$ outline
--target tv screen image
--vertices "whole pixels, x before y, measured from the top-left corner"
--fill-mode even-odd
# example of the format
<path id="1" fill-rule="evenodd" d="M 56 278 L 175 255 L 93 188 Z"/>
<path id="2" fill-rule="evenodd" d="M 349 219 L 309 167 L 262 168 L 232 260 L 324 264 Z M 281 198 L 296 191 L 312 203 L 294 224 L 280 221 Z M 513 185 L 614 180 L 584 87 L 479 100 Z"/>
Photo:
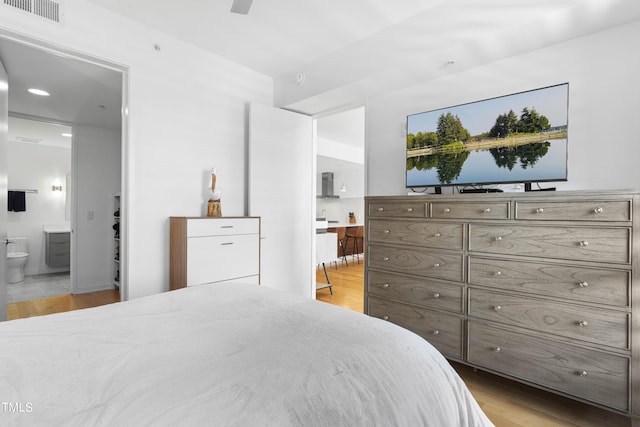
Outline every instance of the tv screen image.
<path id="1" fill-rule="evenodd" d="M 465 186 L 473 185 L 562 181 L 567 181 L 568 107 L 568 83 L 547 87 L 411 115 L 407 116 L 406 161 L 406 184 L 408 188 L 450 185 Z"/>

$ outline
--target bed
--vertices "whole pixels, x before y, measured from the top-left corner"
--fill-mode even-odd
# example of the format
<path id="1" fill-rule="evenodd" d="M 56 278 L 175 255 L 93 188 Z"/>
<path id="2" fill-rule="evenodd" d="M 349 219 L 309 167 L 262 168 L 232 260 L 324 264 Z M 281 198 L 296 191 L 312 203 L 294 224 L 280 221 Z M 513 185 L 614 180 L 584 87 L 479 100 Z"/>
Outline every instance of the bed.
<path id="1" fill-rule="evenodd" d="M 235 283 L 195 286 L 122 303 L 42 317 L 0 323 L 0 425 L 31 426 L 178 426 L 492 426 L 456 372 L 432 346 L 416 335 L 393 324 L 332 305 L 295 296 L 261 286 Z"/>

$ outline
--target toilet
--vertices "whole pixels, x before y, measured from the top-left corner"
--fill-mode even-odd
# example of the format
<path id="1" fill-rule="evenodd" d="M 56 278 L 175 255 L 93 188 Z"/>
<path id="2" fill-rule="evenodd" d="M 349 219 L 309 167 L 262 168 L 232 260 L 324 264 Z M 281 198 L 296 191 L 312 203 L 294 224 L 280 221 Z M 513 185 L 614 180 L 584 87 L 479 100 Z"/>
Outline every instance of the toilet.
<path id="1" fill-rule="evenodd" d="M 24 281 L 24 272 L 25 266 L 28 260 L 27 243 L 27 237 L 13 237 L 8 239 L 9 243 L 7 249 L 7 283 L 18 283 Z"/>

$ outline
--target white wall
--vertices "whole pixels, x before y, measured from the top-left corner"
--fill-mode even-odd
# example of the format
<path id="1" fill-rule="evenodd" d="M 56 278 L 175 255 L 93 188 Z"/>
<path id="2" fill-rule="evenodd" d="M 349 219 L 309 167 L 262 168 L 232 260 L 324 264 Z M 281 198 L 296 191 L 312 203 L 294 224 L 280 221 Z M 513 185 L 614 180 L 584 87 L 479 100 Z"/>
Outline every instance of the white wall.
<path id="1" fill-rule="evenodd" d="M 65 219 L 65 199 L 67 191 L 65 180 L 65 175 L 71 171 L 71 150 L 68 148 L 10 141 L 8 145 L 8 183 L 9 189 L 36 189 L 38 194 L 30 193 L 26 194 L 26 212 L 8 212 L 7 234 L 11 237 L 27 237 L 29 257 L 25 269 L 25 274 L 30 275 L 64 271 L 68 271 L 68 268 L 50 268 L 45 263 L 45 247 L 43 225 L 54 225 L 69 226 L 69 221 Z M 54 192 L 51 188 L 54 184 L 63 186 L 63 192 Z"/>
<path id="2" fill-rule="evenodd" d="M 569 82 L 569 143 L 568 182 L 550 184 L 561 190 L 588 189 L 627 189 L 640 187 L 640 145 L 637 140 L 637 125 L 640 114 L 640 56 L 635 54 L 640 36 L 640 22 L 636 22 L 455 74 L 430 82 L 370 99 L 366 109 L 367 191 L 368 195 L 392 195 L 405 194 L 405 123 L 406 115 L 561 83 Z"/>
<path id="3" fill-rule="evenodd" d="M 104 10 L 87 2 L 69 1 L 66 5 L 63 25 L 56 25 L 5 7 L 0 18 L 0 29 L 26 35 L 129 67 L 129 144 L 124 153 L 124 161 L 129 163 L 129 182 L 124 199 L 129 230 L 127 252 L 129 299 L 168 290 L 169 215 L 201 215 L 205 213 L 203 191 L 208 170 L 215 164 L 221 189 L 224 215 L 243 215 L 245 211 L 245 106 L 252 101 L 272 105 L 273 83 L 272 79 L 159 32 Z M 157 43 L 161 50 L 153 49 Z"/>
<path id="4" fill-rule="evenodd" d="M 75 159 L 75 177 L 73 181 L 77 191 L 75 242 L 73 257 L 76 287 L 76 293 L 82 293 L 113 288 L 112 261 L 114 198 L 114 194 L 120 192 L 121 177 L 120 160 L 121 144 L 119 131 L 86 126 L 74 126 Z"/>

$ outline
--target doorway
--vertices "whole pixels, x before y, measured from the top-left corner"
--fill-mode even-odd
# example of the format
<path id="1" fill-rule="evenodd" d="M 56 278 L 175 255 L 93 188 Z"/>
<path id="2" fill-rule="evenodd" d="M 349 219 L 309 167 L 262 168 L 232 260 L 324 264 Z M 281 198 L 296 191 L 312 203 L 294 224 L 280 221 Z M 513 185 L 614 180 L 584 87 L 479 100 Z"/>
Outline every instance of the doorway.
<path id="1" fill-rule="evenodd" d="M 118 277 L 121 299 L 128 299 L 126 264 L 127 221 L 126 200 L 126 167 L 124 162 L 127 138 L 126 122 L 122 113 L 126 107 L 127 69 L 74 52 L 70 52 L 23 36 L 0 34 L 0 57 L 7 70 L 9 85 L 9 111 L 12 116 L 44 118 L 48 121 L 67 124 L 73 127 L 73 147 L 71 151 L 72 172 L 58 177 L 59 185 L 53 183 L 48 187 L 59 186 L 68 191 L 70 203 L 64 205 L 71 232 L 70 288 L 72 293 L 86 293 L 114 287 L 114 278 Z M 116 194 L 120 212 L 117 220 L 120 224 L 117 259 L 118 272 L 116 277 L 114 267 L 115 251 L 113 223 Z M 49 88 L 50 96 L 36 98 L 26 93 L 34 85 Z M 31 248 L 40 254 L 45 254 L 45 248 L 37 243 Z"/>
<path id="2" fill-rule="evenodd" d="M 317 191 L 316 218 L 324 218 L 327 222 L 327 232 L 336 232 L 338 237 L 348 234 L 354 236 L 358 228 L 364 229 L 365 161 L 365 106 L 317 117 L 317 132 L 316 183 Z M 364 239 L 358 238 L 358 245 L 352 237 L 343 239 L 342 246 L 338 245 L 336 252 L 337 262 L 328 268 L 325 276 L 323 271 L 317 278 L 322 284 L 328 277 L 332 283 L 333 293 L 325 289 L 317 291 L 315 298 L 357 311 L 362 312 L 364 301 L 363 253 Z M 323 180 L 328 174 L 332 188 L 326 189 L 327 179 Z"/>

